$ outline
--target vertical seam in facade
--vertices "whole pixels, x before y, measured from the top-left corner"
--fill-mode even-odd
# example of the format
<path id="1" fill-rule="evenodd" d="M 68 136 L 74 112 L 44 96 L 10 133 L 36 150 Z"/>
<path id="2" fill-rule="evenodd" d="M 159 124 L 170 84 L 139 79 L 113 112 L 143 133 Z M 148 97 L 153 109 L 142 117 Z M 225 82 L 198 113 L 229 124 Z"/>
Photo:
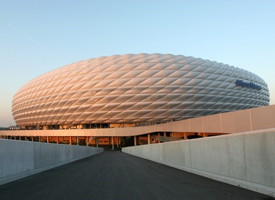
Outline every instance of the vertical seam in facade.
<path id="1" fill-rule="evenodd" d="M 221 133 L 223 132 L 222 123 L 222 119 L 221 114 L 219 114 L 220 118 L 220 121 Z"/>
<path id="2" fill-rule="evenodd" d="M 249 113 L 250 121 L 250 131 L 252 131 L 252 122 L 251 113 L 251 109 L 249 109 Z"/>

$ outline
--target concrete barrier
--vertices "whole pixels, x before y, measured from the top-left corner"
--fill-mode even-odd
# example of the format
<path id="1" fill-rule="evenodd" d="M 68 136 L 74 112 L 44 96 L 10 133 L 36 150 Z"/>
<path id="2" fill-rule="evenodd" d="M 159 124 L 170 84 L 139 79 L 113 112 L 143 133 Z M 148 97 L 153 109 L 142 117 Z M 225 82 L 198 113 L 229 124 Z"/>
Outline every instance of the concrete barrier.
<path id="1" fill-rule="evenodd" d="M 227 183 L 269 195 L 275 197 L 275 129 L 266 130 L 242 133 L 225 135 L 199 139 L 178 141 L 158 144 L 145 145 L 123 148 L 123 152 L 137 156 L 180 169 L 210 178 Z"/>
<path id="2" fill-rule="evenodd" d="M 22 141 L 6 140 L 0 139 L 0 185 L 37 173 L 42 171 L 62 165 L 71 162 L 99 153 L 103 152 L 102 148 L 80 146 L 42 143 Z"/>

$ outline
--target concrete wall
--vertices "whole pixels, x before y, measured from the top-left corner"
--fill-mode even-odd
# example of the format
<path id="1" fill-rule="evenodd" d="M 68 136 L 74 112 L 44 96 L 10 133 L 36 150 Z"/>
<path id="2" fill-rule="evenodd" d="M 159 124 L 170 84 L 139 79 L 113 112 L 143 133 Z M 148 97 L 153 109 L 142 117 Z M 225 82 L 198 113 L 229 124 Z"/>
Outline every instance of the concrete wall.
<path id="1" fill-rule="evenodd" d="M 7 140 L 0 140 L 0 184 L 2 184 L 36 173 L 58 166 L 89 156 L 102 152 L 103 152 L 103 148 L 98 148 L 81 146 L 61 145 L 42 143 L 21 141 Z"/>
<path id="2" fill-rule="evenodd" d="M 155 125 L 139 127 L 115 128 L 89 129 L 82 129 L 60 130 L 29 130 L 11 131 L 13 130 L 5 131 L 0 131 L 0 136 L 100 136 L 107 137 L 111 136 L 118 137 L 133 136 L 156 132 L 193 132 L 216 133 L 236 133 L 248 131 L 252 131 L 266 129 L 275 128 L 275 105 L 266 106 L 250 109 L 224 113 L 201 117 L 183 120 L 174 122 Z"/>
<path id="3" fill-rule="evenodd" d="M 188 140 L 157 144 L 145 145 L 123 148 L 123 152 L 161 163 L 167 165 L 217 180 L 273 196 L 275 196 L 275 129 L 266 129 L 268 130 L 218 136 L 200 139 Z"/>

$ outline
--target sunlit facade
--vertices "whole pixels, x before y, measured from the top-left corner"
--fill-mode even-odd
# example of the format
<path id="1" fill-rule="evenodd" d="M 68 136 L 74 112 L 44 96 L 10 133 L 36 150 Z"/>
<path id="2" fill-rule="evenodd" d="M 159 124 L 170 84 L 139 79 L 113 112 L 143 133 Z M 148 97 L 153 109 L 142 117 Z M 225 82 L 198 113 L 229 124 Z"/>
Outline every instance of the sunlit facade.
<path id="1" fill-rule="evenodd" d="M 91 127 L 99 125 L 108 127 L 124 125 L 135 126 L 144 123 L 155 123 L 181 120 L 220 113 L 246 109 L 269 105 L 269 93 L 267 84 L 258 76 L 245 70 L 217 62 L 179 55 L 163 54 L 127 54 L 94 58 L 74 63 L 54 70 L 37 77 L 23 85 L 14 96 L 12 104 L 12 113 L 17 125 L 24 127 L 28 126 L 35 127 L 51 126 L 58 129 L 64 127 Z"/>

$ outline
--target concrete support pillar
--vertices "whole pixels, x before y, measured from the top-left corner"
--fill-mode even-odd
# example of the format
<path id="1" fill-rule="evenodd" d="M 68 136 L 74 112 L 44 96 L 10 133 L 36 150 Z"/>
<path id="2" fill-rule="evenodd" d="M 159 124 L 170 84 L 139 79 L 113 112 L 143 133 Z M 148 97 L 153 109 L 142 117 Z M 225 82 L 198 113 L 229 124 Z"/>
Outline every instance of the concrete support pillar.
<path id="1" fill-rule="evenodd" d="M 25 136 L 25 141 L 27 141 L 27 136 Z"/>
<path id="2" fill-rule="evenodd" d="M 56 136 L 56 144 L 59 144 L 59 138 L 60 137 Z"/>
<path id="3" fill-rule="evenodd" d="M 184 133 L 184 140 L 185 140 L 189 139 L 187 137 L 187 133 Z"/>
<path id="4" fill-rule="evenodd" d="M 21 140 L 21 136 L 19 136 L 19 140 Z"/>
<path id="5" fill-rule="evenodd" d="M 86 136 L 86 146 L 89 146 L 89 138 L 90 137 Z"/>
<path id="6" fill-rule="evenodd" d="M 112 150 L 114 150 L 114 137 L 112 135 L 111 140 L 112 146 Z"/>
<path id="7" fill-rule="evenodd" d="M 160 133 L 158 133 L 158 143 L 160 143 Z"/>
<path id="8" fill-rule="evenodd" d="M 203 137 L 207 137 L 207 134 L 205 133 L 203 133 Z"/>
<path id="9" fill-rule="evenodd" d="M 117 137 L 117 149 L 119 146 L 119 137 Z"/>
<path id="10" fill-rule="evenodd" d="M 148 136 L 148 144 L 151 144 L 151 138 L 149 133 Z"/>
<path id="11" fill-rule="evenodd" d="M 72 136 L 70 136 L 69 139 L 69 144 L 72 145 Z"/>
<path id="12" fill-rule="evenodd" d="M 76 137 L 77 141 L 77 145 L 79 145 L 79 136 Z"/>
<path id="13" fill-rule="evenodd" d="M 164 137 L 166 137 L 166 132 L 164 132 Z"/>
<path id="14" fill-rule="evenodd" d="M 49 136 L 47 136 L 47 143 L 49 143 Z"/>
<path id="15" fill-rule="evenodd" d="M 137 146 L 137 138 L 138 137 L 134 136 L 134 146 Z"/>
<path id="16" fill-rule="evenodd" d="M 96 143 L 96 147 L 98 148 L 98 142 L 99 144 L 98 139 L 98 138 L 95 139 Z"/>

